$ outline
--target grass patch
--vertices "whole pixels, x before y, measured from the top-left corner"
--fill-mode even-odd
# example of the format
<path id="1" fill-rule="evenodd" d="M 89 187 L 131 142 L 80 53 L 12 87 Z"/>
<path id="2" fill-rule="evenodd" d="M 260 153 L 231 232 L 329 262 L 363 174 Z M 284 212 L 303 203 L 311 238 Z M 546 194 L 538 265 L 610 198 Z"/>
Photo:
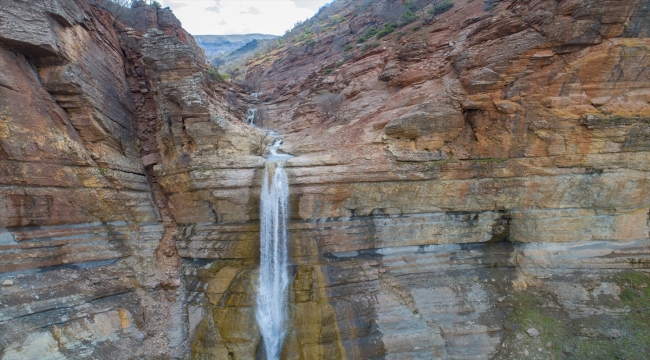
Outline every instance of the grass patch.
<path id="1" fill-rule="evenodd" d="M 650 276 L 639 272 L 630 271 L 626 271 L 618 274 L 615 281 L 622 289 L 620 296 L 622 302 L 633 310 L 644 312 L 650 314 Z"/>
<path id="2" fill-rule="evenodd" d="M 620 303 L 613 306 L 629 307 L 629 312 L 620 316 L 611 315 L 592 318 L 569 319 L 567 315 L 555 306 L 554 296 L 529 289 L 523 292 L 512 293 L 512 311 L 508 321 L 520 326 L 518 330 L 507 332 L 504 345 L 493 359 L 522 359 L 522 352 L 526 349 L 530 352 L 531 358 L 546 359 L 613 359 L 646 360 L 650 351 L 650 288 L 650 276 L 641 272 L 625 271 L 614 276 L 614 282 L 621 288 Z M 531 338 L 525 331 L 531 327 L 537 329 L 541 335 Z M 586 328 L 593 329 L 600 334 L 587 337 L 582 333 Z"/>
<path id="3" fill-rule="evenodd" d="M 348 44 L 344 46 L 343 51 L 346 52 L 347 52 L 353 49 L 355 47 L 349 44 Z"/>

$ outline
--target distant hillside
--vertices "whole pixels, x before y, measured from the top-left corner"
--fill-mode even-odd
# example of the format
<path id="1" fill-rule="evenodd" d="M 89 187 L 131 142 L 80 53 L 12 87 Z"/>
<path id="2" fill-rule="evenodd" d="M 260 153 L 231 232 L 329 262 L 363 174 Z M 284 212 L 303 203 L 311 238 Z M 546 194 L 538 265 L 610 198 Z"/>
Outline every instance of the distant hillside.
<path id="1" fill-rule="evenodd" d="M 206 56 L 209 60 L 220 55 L 226 55 L 244 46 L 253 40 L 268 39 L 273 39 L 278 37 L 274 35 L 262 34 L 245 34 L 241 35 L 195 35 L 194 37 L 198 45 L 205 50 Z"/>

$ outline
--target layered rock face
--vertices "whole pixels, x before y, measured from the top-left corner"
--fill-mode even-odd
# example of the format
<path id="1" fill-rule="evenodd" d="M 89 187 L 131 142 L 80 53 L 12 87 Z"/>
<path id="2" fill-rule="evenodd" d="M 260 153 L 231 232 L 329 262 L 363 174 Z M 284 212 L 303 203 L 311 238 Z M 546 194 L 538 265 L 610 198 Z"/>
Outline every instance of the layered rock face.
<path id="1" fill-rule="evenodd" d="M 500 2 L 488 12 L 480 2 L 459 3 L 431 22 L 417 21 L 374 42 L 374 37 L 357 46 L 363 36 L 382 27 L 395 2 L 379 1 L 347 6 L 345 2 L 296 32 L 293 42 L 253 60 L 248 70 L 252 80 L 262 73 L 261 104 L 265 125 L 286 136 L 284 150 L 297 156 L 287 162 L 292 194 L 292 244 L 295 273 L 290 330 L 306 332 L 298 308 L 317 304 L 323 291 L 331 308 L 316 307 L 319 314 L 336 314 L 316 320 L 324 333 L 317 339 L 289 334 L 283 355 L 287 358 L 451 358 L 455 359 L 522 358 L 528 352 L 540 358 L 590 358 L 593 351 L 610 356 L 634 356 L 601 344 L 619 343 L 628 352 L 641 328 L 618 336 L 626 320 L 626 282 L 614 274 L 626 269 L 648 269 L 649 241 L 648 123 L 649 118 L 647 2 L 527 1 Z M 242 260 L 187 272 L 198 296 L 204 293 L 217 306 L 194 349 L 199 359 L 229 352 L 235 357 L 251 356 L 255 331 L 245 332 L 249 325 L 228 327 L 218 318 L 252 311 L 253 302 L 248 271 L 254 271 L 255 248 L 254 211 L 233 218 L 246 224 L 197 224 L 179 244 L 179 251 L 191 257 L 219 257 Z M 543 320 L 561 321 L 556 330 L 546 325 L 544 338 L 530 337 L 525 331 Z M 227 275 L 234 285 L 228 290 L 212 285 Z"/>
<path id="2" fill-rule="evenodd" d="M 178 222 L 169 208 L 169 201 L 152 167 L 166 163 L 171 171 L 189 166 L 189 154 L 248 153 L 257 145 L 256 129 L 239 130 L 239 122 L 220 105 L 221 92 L 205 71 L 204 54 L 169 11 L 142 4 L 130 10 L 108 2 L 70 1 L 1 1 L 0 20 L 0 273 L 6 284 L 0 288 L 0 358 L 7 359 L 185 358 L 189 352 L 184 282 L 175 242 L 178 236 Z"/>
<path id="3" fill-rule="evenodd" d="M 647 295 L 650 254 L 649 194 L 650 122 L 648 1 L 502 1 L 487 12 L 479 1 L 459 3 L 432 21 L 419 20 L 364 47 L 356 41 L 372 27 L 380 28 L 398 1 L 366 1 L 356 8 L 343 0 L 318 16 L 323 33 L 283 46 L 249 64 L 249 79 L 262 76 L 260 99 L 237 93 L 237 86 L 210 79 L 202 52 L 169 11 L 141 5 L 129 10 L 106 2 L 80 0 L 33 2 L 0 0 L 0 182 L 0 278 L 8 283 L 0 288 L 0 356 L 4 359 L 152 358 L 249 359 L 261 356 L 260 336 L 254 316 L 259 257 L 258 207 L 265 148 L 271 136 L 265 130 L 244 124 L 245 109 L 257 107 L 264 125 L 285 136 L 284 150 L 296 156 L 285 164 L 291 185 L 291 276 L 288 327 L 282 359 L 448 359 L 595 358 L 593 354 L 633 358 L 648 352 Z M 541 334 L 532 338 L 525 331 L 534 326 Z"/>

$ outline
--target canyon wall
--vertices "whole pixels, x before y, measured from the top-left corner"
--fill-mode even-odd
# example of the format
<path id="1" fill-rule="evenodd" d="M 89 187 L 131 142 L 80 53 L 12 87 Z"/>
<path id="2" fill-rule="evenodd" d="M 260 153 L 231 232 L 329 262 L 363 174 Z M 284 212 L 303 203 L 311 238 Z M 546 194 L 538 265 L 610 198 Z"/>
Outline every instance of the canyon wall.
<path id="1" fill-rule="evenodd" d="M 180 259 L 175 243 L 179 235 L 179 219 L 170 209 L 171 204 L 154 168 L 167 163 L 167 171 L 181 173 L 192 166 L 191 156 L 223 159 L 234 154 L 251 155 L 258 146 L 259 130 L 241 125 L 235 111 L 223 107 L 224 84 L 219 85 L 207 74 L 203 52 L 170 11 L 141 4 L 129 10 L 109 2 L 77 1 L 1 1 L 0 6 L 0 242 L 0 272 L 6 284 L 0 290 L 0 357 L 4 359 L 96 359 L 185 358 L 189 352 L 185 288 Z M 210 219 L 213 213 L 205 201 L 202 217 Z"/>
<path id="2" fill-rule="evenodd" d="M 399 1 L 337 2 L 304 25 L 326 29 L 287 42 L 249 62 L 247 81 L 262 79 L 258 99 L 244 93 L 241 86 L 214 79 L 206 67 L 204 54 L 170 11 L 141 4 L 129 10 L 104 1 L 54 0 L 39 2 L 0 0 L 0 279 L 0 358 L 5 359 L 153 358 L 248 359 L 262 356 L 254 312 L 259 253 L 259 196 L 268 132 L 244 122 L 246 108 L 259 108 L 257 121 L 284 137 L 283 150 L 296 156 L 286 163 L 290 184 L 291 281 L 288 328 L 282 359 L 518 359 L 528 354 L 541 358 L 595 358 L 592 353 L 635 358 L 650 351 L 645 321 L 650 255 L 650 25 L 648 0 L 602 1 L 515 0 L 498 2 L 487 11 L 480 1 L 458 1 L 451 10 L 432 19 L 416 21 L 381 38 L 359 42 L 360 36 L 383 26 Z M 535 327 L 541 335 L 528 336 L 529 327 Z"/>

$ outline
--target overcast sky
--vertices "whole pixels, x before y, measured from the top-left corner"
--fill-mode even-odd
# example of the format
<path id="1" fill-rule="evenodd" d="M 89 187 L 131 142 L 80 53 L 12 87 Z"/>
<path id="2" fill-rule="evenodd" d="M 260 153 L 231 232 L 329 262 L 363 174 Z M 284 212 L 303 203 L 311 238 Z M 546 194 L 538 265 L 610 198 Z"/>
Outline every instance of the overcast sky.
<path id="1" fill-rule="evenodd" d="M 169 6 L 187 31 L 194 35 L 209 35 L 260 33 L 277 35 L 281 35 L 298 21 L 311 17 L 317 12 L 319 8 L 332 0 L 158 0 L 164 7 Z"/>

